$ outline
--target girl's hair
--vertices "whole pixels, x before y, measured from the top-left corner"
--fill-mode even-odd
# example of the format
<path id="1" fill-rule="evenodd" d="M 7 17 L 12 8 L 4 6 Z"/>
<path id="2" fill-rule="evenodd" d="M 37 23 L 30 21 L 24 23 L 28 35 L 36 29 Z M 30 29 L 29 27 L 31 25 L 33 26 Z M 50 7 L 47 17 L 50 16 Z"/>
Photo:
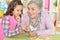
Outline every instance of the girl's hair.
<path id="1" fill-rule="evenodd" d="M 22 2 L 20 1 L 22 0 L 14 0 L 9 3 L 7 11 L 5 15 L 11 15 L 12 17 L 13 13 L 12 12 L 14 11 L 14 7 L 17 5 L 22 5 L 23 6 Z M 22 12 L 23 12 L 23 11 L 22 10 Z"/>

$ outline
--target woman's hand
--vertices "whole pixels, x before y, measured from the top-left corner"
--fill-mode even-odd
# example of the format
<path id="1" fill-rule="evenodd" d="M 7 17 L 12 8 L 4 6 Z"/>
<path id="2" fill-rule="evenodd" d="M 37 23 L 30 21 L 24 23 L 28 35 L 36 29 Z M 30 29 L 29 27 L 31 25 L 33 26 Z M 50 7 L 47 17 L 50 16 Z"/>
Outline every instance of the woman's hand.
<path id="1" fill-rule="evenodd" d="M 29 32 L 30 36 L 35 37 L 33 36 L 37 36 L 37 35 L 36 31 L 31 32 L 30 33 Z"/>
<path id="2" fill-rule="evenodd" d="M 46 35 L 45 40 L 51 40 L 51 36 L 47 36 Z"/>
<path id="3" fill-rule="evenodd" d="M 23 26 L 20 28 L 26 32 L 29 32 L 30 30 L 31 29 L 27 26 Z"/>

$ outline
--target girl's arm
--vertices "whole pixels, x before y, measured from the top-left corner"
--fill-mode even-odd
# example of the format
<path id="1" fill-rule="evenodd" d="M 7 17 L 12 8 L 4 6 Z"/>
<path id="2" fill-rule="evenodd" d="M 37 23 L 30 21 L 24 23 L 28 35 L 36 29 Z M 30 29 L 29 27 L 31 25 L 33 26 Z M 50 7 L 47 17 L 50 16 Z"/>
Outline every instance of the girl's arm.
<path id="1" fill-rule="evenodd" d="M 2 24 L 4 31 L 4 35 L 7 36 L 8 36 L 8 30 L 10 26 L 9 20 L 10 21 L 8 17 L 4 17 L 2 23 Z"/>
<path id="2" fill-rule="evenodd" d="M 2 25 L 3 25 L 4 33 L 6 37 L 11 37 L 9 36 L 15 35 L 19 33 L 20 33 L 20 29 L 21 31 L 20 26 L 18 23 L 15 29 L 11 30 L 9 30 L 9 27 L 11 27 L 10 24 L 10 19 L 7 17 L 6 16 L 3 20 Z"/>

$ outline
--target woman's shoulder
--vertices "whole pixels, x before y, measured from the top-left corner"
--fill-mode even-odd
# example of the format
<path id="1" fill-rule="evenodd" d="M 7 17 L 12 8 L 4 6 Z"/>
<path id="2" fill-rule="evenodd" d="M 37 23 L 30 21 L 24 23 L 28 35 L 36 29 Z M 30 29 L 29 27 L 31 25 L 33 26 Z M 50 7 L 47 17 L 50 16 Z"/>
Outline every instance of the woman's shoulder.
<path id="1" fill-rule="evenodd" d="M 48 12 L 41 12 L 41 15 L 44 17 L 49 17 L 49 16 Z"/>

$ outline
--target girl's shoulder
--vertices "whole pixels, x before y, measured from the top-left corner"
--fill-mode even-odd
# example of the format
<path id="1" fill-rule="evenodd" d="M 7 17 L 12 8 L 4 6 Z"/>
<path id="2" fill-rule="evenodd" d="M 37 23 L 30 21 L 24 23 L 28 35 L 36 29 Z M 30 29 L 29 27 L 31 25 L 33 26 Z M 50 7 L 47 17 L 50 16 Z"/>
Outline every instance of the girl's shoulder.
<path id="1" fill-rule="evenodd" d="M 14 18 L 14 17 L 10 15 L 6 15 L 3 17 L 10 18 Z"/>
<path id="2" fill-rule="evenodd" d="M 13 18 L 13 16 L 7 15 L 2 18 L 5 20 L 9 20 Z"/>

